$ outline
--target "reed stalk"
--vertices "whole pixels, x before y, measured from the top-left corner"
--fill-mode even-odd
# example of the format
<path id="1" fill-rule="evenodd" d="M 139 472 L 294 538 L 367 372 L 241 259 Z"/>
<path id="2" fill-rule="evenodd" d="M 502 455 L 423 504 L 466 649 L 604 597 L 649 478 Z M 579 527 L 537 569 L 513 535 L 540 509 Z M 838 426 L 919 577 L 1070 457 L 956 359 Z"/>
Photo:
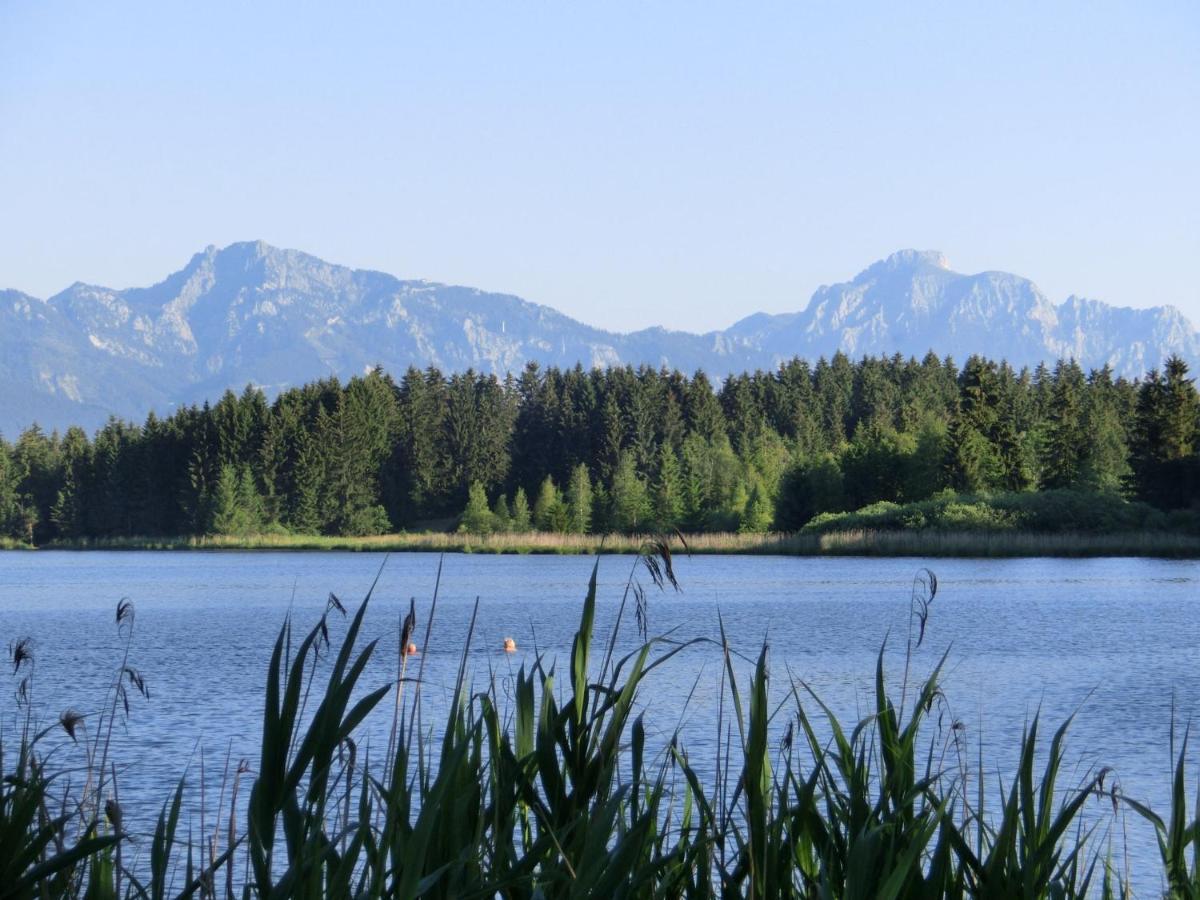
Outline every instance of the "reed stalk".
<path id="1" fill-rule="evenodd" d="M 439 734 L 424 734 L 420 721 L 422 665 L 409 692 L 407 641 L 417 630 L 417 602 L 400 628 L 396 681 L 372 687 L 363 681 L 378 642 L 362 636 L 371 591 L 353 611 L 333 602 L 315 625 L 300 635 L 289 616 L 278 633 L 265 674 L 260 757 L 255 767 L 226 759 L 213 827 L 201 801 L 199 839 L 180 828 L 189 802 L 185 775 L 162 805 L 145 854 L 129 852 L 107 735 L 126 698 L 109 699 L 91 732 L 89 762 L 114 774 L 85 783 L 83 799 L 50 791 L 64 775 L 53 741 L 73 741 L 82 720 L 66 716 L 40 732 L 32 726 L 32 644 L 13 643 L 14 676 L 24 685 L 15 745 L 0 747 L 0 898 L 227 898 L 678 897 L 1045 898 L 1128 895 L 1127 872 L 1112 859 L 1112 828 L 1082 814 L 1087 800 L 1101 797 L 1116 816 L 1128 809 L 1158 836 L 1164 882 L 1173 897 L 1200 897 L 1200 809 L 1187 801 L 1186 733 L 1173 753 L 1172 807 L 1165 817 L 1121 793 L 1108 769 L 1090 772 L 1073 784 L 1063 780 L 1069 719 L 1045 741 L 1038 716 L 1016 737 L 1017 767 L 1003 774 L 995 801 L 986 790 L 982 758 L 971 782 L 941 684 L 945 655 L 916 677 L 937 582 L 922 572 L 914 586 L 902 685 L 891 689 L 880 649 L 869 713 L 844 723 L 801 678 L 790 672 L 776 686 L 766 644 L 749 661 L 749 677 L 722 627 L 716 753 L 708 786 L 678 731 L 659 744 L 650 740 L 641 701 L 665 664 L 701 642 L 647 637 L 623 655 L 613 637 L 595 634 L 598 561 L 582 599 L 579 625 L 563 668 L 545 654 L 524 662 L 508 690 L 493 675 L 473 690 L 468 663 L 475 616 L 463 640 L 454 691 Z M 662 589 L 674 583 L 668 545 L 642 543 L 625 591 L 640 603 L 641 578 Z M 386 759 L 359 754 L 358 737 L 369 716 L 391 717 Z M 340 607 L 347 613 L 344 633 L 335 641 L 327 618 Z M 117 808 L 103 818 L 94 801 L 105 784 Z M 117 685 L 130 683 L 128 640 Z M 243 777 L 249 781 L 249 804 L 238 803 Z M 437 593 L 425 622 L 427 648 Z"/>

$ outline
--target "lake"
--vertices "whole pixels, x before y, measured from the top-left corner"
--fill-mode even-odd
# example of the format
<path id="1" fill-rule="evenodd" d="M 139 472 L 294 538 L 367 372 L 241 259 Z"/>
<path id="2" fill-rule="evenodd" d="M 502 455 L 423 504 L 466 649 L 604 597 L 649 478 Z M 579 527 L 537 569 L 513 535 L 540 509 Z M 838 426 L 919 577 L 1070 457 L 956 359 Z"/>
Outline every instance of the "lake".
<path id="1" fill-rule="evenodd" d="M 681 593 L 649 591 L 649 633 L 719 640 L 719 613 L 734 648 L 753 658 L 764 640 L 770 645 L 774 692 L 782 699 L 790 676 L 806 681 L 847 722 L 871 709 L 875 655 L 890 632 L 888 664 L 894 678 L 901 674 L 912 577 L 927 564 L 941 584 L 913 669 L 921 676 L 949 650 L 944 682 L 951 717 L 964 721 L 971 761 L 982 741 L 985 767 L 1011 771 L 1022 725 L 1040 708 L 1047 731 L 1078 710 L 1068 747 L 1075 783 L 1090 766 L 1113 766 L 1125 793 L 1165 808 L 1171 769 L 1168 741 L 1173 701 L 1177 723 L 1200 715 L 1200 562 L 1144 559 L 950 560 L 699 556 L 675 561 Z M 68 705 L 89 714 L 99 708 L 124 648 L 113 621 L 118 599 L 130 598 L 137 610 L 129 661 L 144 674 L 151 697 L 133 697 L 127 729 L 115 737 L 122 801 L 132 821 L 148 824 L 190 760 L 195 772 L 201 751 L 210 783 L 228 754 L 256 763 L 262 688 L 273 639 L 289 609 L 304 628 L 318 619 L 332 590 L 352 611 L 385 563 L 382 555 L 325 553 L 36 552 L 0 553 L 0 639 L 33 638 L 36 652 L 35 705 L 49 723 Z M 383 637 L 380 659 L 366 675 L 370 687 L 382 684 L 394 674 L 397 625 L 415 596 L 430 707 L 443 705 L 453 684 L 476 597 L 481 599 L 468 667 L 477 685 L 494 673 L 503 680 L 539 651 L 565 668 L 594 557 L 446 555 L 432 636 L 423 639 L 439 557 L 416 553 L 393 555 L 386 560 L 365 626 L 368 637 Z M 722 656 L 713 644 L 690 647 L 654 677 L 646 697 L 649 743 L 664 743 L 678 726 L 695 763 L 713 754 Z M 631 568 L 631 557 L 601 557 L 597 635 L 606 636 Z M 1157 870 L 1152 833 L 1131 815 L 1129 853 L 1138 882 Z M 379 715 L 364 739 L 382 749 L 388 725 Z M 4 734 L 11 734 L 15 712 L 12 689 L 2 700 Z M 622 628 L 621 646 L 637 644 L 636 624 L 630 615 Z M 505 637 L 516 639 L 518 653 L 501 652 Z"/>

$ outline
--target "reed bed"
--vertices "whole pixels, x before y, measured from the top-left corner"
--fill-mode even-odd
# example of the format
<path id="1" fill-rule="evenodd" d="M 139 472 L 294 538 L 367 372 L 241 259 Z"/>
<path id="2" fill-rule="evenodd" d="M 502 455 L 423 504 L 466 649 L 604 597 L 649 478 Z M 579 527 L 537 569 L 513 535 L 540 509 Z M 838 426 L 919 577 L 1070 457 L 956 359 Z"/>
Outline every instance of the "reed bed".
<path id="1" fill-rule="evenodd" d="M 1189 801 L 1183 738 L 1167 818 L 1122 795 L 1107 769 L 1064 778 L 1066 722 L 1046 738 L 1036 716 L 1013 740 L 1018 762 L 998 780 L 969 771 L 940 687 L 942 660 L 924 664 L 920 653 L 937 595 L 937 579 L 925 569 L 914 579 L 901 687 L 889 690 L 880 650 L 870 711 L 861 721 L 842 723 L 802 681 L 774 677 L 765 645 L 752 660 L 749 678 L 722 632 L 717 757 L 698 767 L 679 735 L 652 744 L 636 699 L 652 689 L 658 668 L 693 644 L 644 636 L 645 593 L 675 584 L 670 548 L 661 539 L 640 548 L 613 630 L 607 637 L 594 634 L 597 576 L 593 569 L 569 657 L 523 665 L 511 685 L 468 690 L 467 631 L 454 699 L 436 731 L 421 724 L 422 663 L 408 658 L 408 640 L 435 625 L 436 591 L 422 623 L 415 604 L 396 635 L 396 680 L 371 687 L 361 683 L 369 660 L 385 646 L 361 634 L 371 592 L 352 613 L 332 595 L 324 616 L 305 633 L 286 620 L 273 647 L 264 683 L 259 761 L 233 771 L 228 795 L 249 791 L 243 819 L 234 798 L 218 811 L 212 835 L 182 831 L 185 778 L 163 802 L 140 868 L 130 863 L 116 768 L 109 756 L 109 738 L 131 692 L 149 692 L 126 651 L 101 714 L 87 719 L 69 711 L 44 731 L 31 726 L 35 664 L 26 641 L 10 647 L 21 726 L 0 752 L 0 898 L 527 898 L 1022 898 L 1120 897 L 1129 895 L 1106 829 L 1081 815 L 1089 799 L 1130 811 L 1160 837 L 1163 882 L 1174 897 L 1200 897 L 1200 829 Z M 369 716 L 387 716 L 390 738 L 382 759 L 359 751 L 356 737 Z M 51 744 L 64 733 L 85 748 L 85 772 L 67 772 Z M 642 643 L 627 654 L 616 653 L 618 629 L 636 624 Z M 120 606 L 116 627 L 132 629 L 133 607 Z"/>
<path id="2" fill-rule="evenodd" d="M 1111 533 L 948 530 L 879 530 L 859 529 L 821 533 L 699 533 L 681 536 L 693 554 L 748 554 L 809 556 L 970 557 L 1084 557 L 1133 556 L 1177 558 L 1200 558 L 1200 535 L 1166 531 L 1146 531 Z M 513 554 L 635 554 L 648 536 L 621 534 L 593 535 L 538 532 L 476 535 L 456 532 L 425 532 L 356 537 L 277 534 L 230 536 L 129 537 L 55 542 L 49 548 L 84 550 L 263 550 L 397 552 L 451 552 Z"/>

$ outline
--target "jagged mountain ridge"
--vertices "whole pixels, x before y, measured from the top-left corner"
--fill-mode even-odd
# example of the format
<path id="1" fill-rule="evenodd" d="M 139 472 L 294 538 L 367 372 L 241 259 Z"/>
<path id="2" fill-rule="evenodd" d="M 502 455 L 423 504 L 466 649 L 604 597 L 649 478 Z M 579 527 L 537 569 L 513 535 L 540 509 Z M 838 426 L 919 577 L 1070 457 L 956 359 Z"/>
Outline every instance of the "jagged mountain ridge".
<path id="1" fill-rule="evenodd" d="M 420 281 L 338 266 L 300 252 L 249 242 L 205 249 L 180 270 L 152 287 L 120 290 L 77 283 L 45 301 L 14 291 L 0 291 L 0 430 L 10 436 L 31 422 L 60 429 L 71 423 L 95 428 L 111 414 L 139 420 L 151 409 L 168 414 L 176 405 L 218 396 L 225 388 L 254 383 L 272 392 L 332 373 L 346 378 L 379 364 L 398 374 L 410 365 L 502 373 L 520 370 L 528 360 L 559 366 L 652 365 L 705 370 L 717 378 L 745 369 L 770 368 L 791 357 L 879 354 L 923 355 L 929 350 L 961 360 L 975 351 L 1025 366 L 1072 356 L 1087 368 L 1110 364 L 1117 373 L 1136 378 L 1174 352 L 1194 363 L 1200 358 L 1200 334 L 1179 311 L 1171 307 L 1131 309 L 1073 297 L 1056 306 L 1027 279 L 1003 272 L 954 273 L 940 253 L 905 250 L 877 262 L 846 283 L 820 287 L 802 312 L 752 315 L 723 330 L 700 335 L 654 328 L 626 334 L 604 331 L 515 296 Z"/>

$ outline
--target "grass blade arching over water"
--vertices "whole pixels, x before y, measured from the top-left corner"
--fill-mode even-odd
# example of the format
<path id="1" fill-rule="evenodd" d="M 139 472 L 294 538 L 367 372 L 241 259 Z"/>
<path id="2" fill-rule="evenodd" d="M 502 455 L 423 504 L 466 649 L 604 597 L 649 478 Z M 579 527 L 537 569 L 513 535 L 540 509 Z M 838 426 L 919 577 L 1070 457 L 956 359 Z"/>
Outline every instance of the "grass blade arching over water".
<path id="1" fill-rule="evenodd" d="M 420 677 L 411 691 L 364 683 L 378 642 L 362 637 L 371 594 L 347 614 L 344 635 L 335 640 L 325 616 L 296 642 L 291 619 L 282 624 L 267 664 L 259 760 L 252 776 L 243 834 L 232 811 L 222 850 L 193 840 L 184 780 L 161 805 L 143 855 L 103 810 L 117 792 L 113 778 L 91 778 L 92 796 L 70 797 L 47 732 L 33 731 L 31 645 L 22 644 L 13 659 L 24 688 L 14 767 L 0 771 L 0 898 L 60 896 L 183 897 L 734 897 L 879 898 L 1116 896 L 1125 884 L 1095 839 L 1097 824 L 1082 815 L 1086 799 L 1107 793 L 1101 772 L 1064 791 L 1065 722 L 1043 750 L 1036 716 L 1019 739 L 1019 759 L 991 816 L 986 812 L 983 769 L 970 776 L 956 751 L 947 769 L 944 747 L 959 736 L 942 723 L 941 656 L 925 678 L 908 683 L 929 618 L 927 600 L 918 608 L 899 686 L 890 685 L 880 650 L 868 716 L 847 725 L 800 678 L 790 675 L 776 692 L 766 644 L 743 667 L 722 629 L 721 732 L 715 758 L 697 761 L 679 733 L 653 729 L 644 700 L 661 668 L 701 642 L 643 638 L 621 656 L 615 634 L 594 633 L 600 595 L 597 563 L 587 586 L 564 678 L 546 654 L 524 661 L 507 686 L 493 674 L 474 690 L 468 670 L 469 630 L 449 707 L 436 737 L 421 727 Z M 1177 897 L 1197 897 L 1197 824 L 1184 797 L 1186 739 L 1174 772 L 1175 799 L 1169 823 L 1135 800 L 1124 801 L 1155 828 L 1163 856 L 1163 881 Z M 363 724 L 372 715 L 386 716 L 384 756 L 359 743 Z M 404 657 L 420 613 L 415 603 L 399 631 L 401 652 L 395 678 L 410 679 Z M 66 715 L 57 728 L 70 738 L 86 724 Z"/>

